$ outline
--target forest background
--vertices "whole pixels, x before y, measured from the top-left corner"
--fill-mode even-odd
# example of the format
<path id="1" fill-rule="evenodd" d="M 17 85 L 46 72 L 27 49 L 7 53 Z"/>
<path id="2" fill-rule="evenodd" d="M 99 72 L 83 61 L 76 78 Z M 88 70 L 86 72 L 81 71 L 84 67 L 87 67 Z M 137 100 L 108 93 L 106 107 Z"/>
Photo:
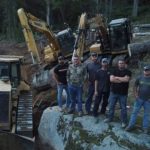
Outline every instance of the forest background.
<path id="1" fill-rule="evenodd" d="M 107 19 L 108 22 L 113 19 L 121 18 L 126 17 L 130 18 L 132 23 L 136 24 L 141 23 L 150 23 L 150 0 L 1 0 L 0 7 L 1 12 L 0 15 L 0 41 L 2 40 L 19 41 L 24 41 L 23 35 L 21 29 L 21 28 L 17 14 L 17 9 L 20 8 L 24 8 L 26 11 L 31 13 L 37 17 L 47 22 L 53 30 L 61 30 L 65 28 L 64 23 L 65 22 L 73 29 L 77 29 L 78 21 L 79 16 L 84 12 L 87 12 L 88 16 L 92 17 L 94 14 L 99 13 L 103 14 Z"/>

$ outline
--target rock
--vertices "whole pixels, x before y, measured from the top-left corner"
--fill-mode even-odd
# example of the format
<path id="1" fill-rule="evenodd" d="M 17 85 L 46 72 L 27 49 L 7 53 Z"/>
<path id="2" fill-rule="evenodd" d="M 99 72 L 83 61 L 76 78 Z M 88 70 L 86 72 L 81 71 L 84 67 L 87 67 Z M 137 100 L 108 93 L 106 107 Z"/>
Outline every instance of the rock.
<path id="1" fill-rule="evenodd" d="M 135 150 L 140 149 L 149 150 L 150 148 L 150 136 L 142 133 L 129 133 L 122 129 L 120 123 L 109 123 L 111 124 L 104 123 L 104 117 L 101 116 L 97 118 L 95 118 L 92 116 L 86 116 L 78 117 L 75 113 L 74 115 L 70 114 L 66 114 L 62 112 L 59 112 L 57 106 L 51 108 L 50 107 L 46 109 L 43 113 L 38 130 L 39 132 L 39 136 L 42 141 L 42 143 L 48 144 L 54 148 L 56 150 L 132 150 L 130 149 Z"/>

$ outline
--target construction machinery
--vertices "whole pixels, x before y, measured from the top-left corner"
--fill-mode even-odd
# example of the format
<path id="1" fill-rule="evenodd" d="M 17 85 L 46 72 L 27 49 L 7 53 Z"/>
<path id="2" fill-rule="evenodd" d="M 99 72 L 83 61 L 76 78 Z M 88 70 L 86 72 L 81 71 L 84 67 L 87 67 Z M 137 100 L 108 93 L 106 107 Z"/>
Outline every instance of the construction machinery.
<path id="1" fill-rule="evenodd" d="M 31 54 L 33 59 L 33 62 L 40 63 L 51 63 L 56 61 L 59 54 L 65 55 L 67 58 L 67 56 L 72 53 L 69 51 L 73 51 L 73 47 L 75 38 L 70 28 L 69 27 L 66 29 L 61 31 L 56 34 L 54 34 L 50 28 L 47 23 L 34 16 L 30 13 L 25 12 L 23 8 L 19 8 L 21 9 L 18 9 L 18 14 L 20 21 L 21 25 L 23 29 L 24 36 L 27 44 L 28 50 Z M 42 33 L 43 38 L 41 41 L 41 50 L 38 46 L 33 33 L 32 30 L 34 30 L 38 32 L 38 33 Z M 41 58 L 41 53 L 44 53 L 44 58 Z"/>
<path id="2" fill-rule="evenodd" d="M 107 25 L 106 20 L 103 15 L 99 14 L 89 20 L 86 13 L 81 14 L 79 21 L 78 30 L 76 38 L 73 34 L 70 28 L 68 28 L 55 34 L 51 30 L 47 23 L 34 16 L 30 13 L 25 12 L 23 8 L 18 9 L 18 14 L 23 31 L 25 39 L 27 44 L 28 50 L 31 54 L 33 63 L 37 63 L 41 66 L 37 73 L 33 75 L 33 79 L 32 86 L 38 90 L 42 90 L 48 87 L 53 87 L 53 81 L 52 83 L 51 72 L 47 68 L 49 69 L 53 67 L 57 61 L 57 58 L 60 53 L 67 58 L 71 57 L 75 54 L 79 55 L 82 60 L 83 58 L 83 54 L 90 52 L 97 52 L 100 56 L 104 57 L 109 57 L 111 62 L 115 56 L 119 56 L 123 54 L 128 55 L 127 45 L 131 42 L 131 32 L 130 21 L 126 18 L 117 19 L 113 20 Z M 38 33 L 42 33 L 42 38 L 44 35 L 44 39 L 40 40 L 42 44 L 40 44 L 42 48 L 40 48 L 35 40 L 35 36 L 33 34 L 32 30 L 38 31 Z"/>
<path id="3" fill-rule="evenodd" d="M 79 33 L 75 43 L 76 47 L 74 51 L 74 53 L 78 53 L 76 54 L 82 55 L 84 50 L 88 50 L 91 52 L 96 52 L 102 57 L 106 57 L 110 58 L 110 61 L 113 61 L 114 57 L 122 55 L 125 57 L 128 55 L 128 45 L 131 41 L 132 36 L 131 31 L 131 27 L 130 22 L 128 18 L 123 18 L 111 20 L 109 24 L 106 23 L 106 19 L 100 14 L 98 14 L 94 17 L 90 19 L 89 20 L 86 13 L 82 13 L 81 17 L 78 29 L 79 29 Z M 78 48 L 78 44 L 79 46 L 82 42 L 82 47 Z M 78 54 L 80 53 L 82 53 L 82 54 Z"/>
<path id="4" fill-rule="evenodd" d="M 30 86 L 23 81 L 21 75 L 21 65 L 23 61 L 23 57 L 22 56 L 18 56 L 0 55 L 0 129 L 26 136 L 28 136 L 32 137 L 33 134 L 32 129 L 33 129 L 32 124 L 32 94 L 30 91 Z"/>
<path id="5" fill-rule="evenodd" d="M 56 64 L 58 55 L 64 55 L 66 58 L 71 57 L 73 51 L 73 47 L 75 39 L 74 35 L 69 27 L 67 27 L 67 29 L 61 31 L 56 34 L 54 34 L 50 28 L 47 23 L 34 16 L 30 13 L 25 12 L 24 9 L 20 8 L 19 10 L 18 8 L 18 14 L 23 31 L 26 42 L 28 49 L 28 50 L 31 54 L 33 62 L 34 63 L 40 64 L 39 67 L 41 69 L 37 69 L 38 71 L 33 75 L 33 79 L 32 86 L 37 89 L 39 90 L 47 88 L 52 86 L 53 83 L 50 77 L 50 71 L 46 68 L 51 68 Z M 38 46 L 38 42 L 35 39 L 35 37 L 32 31 L 33 30 L 43 34 L 42 35 L 43 39 L 41 40 L 40 41 L 40 46 Z"/>

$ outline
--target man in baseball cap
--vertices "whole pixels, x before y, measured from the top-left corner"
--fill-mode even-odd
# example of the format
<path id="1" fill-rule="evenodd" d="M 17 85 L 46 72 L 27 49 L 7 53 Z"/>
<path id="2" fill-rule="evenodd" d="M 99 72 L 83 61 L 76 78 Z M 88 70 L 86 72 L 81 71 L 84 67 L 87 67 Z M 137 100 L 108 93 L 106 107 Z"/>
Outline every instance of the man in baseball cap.
<path id="1" fill-rule="evenodd" d="M 150 65 L 146 65 L 145 67 L 144 65 L 144 71 L 150 71 Z"/>
<path id="2" fill-rule="evenodd" d="M 102 63 L 107 63 L 108 64 L 109 63 L 107 58 L 103 58 L 102 61 Z"/>
<path id="3" fill-rule="evenodd" d="M 136 79 L 134 87 L 134 93 L 136 100 L 134 103 L 135 103 L 133 109 L 133 111 L 132 111 L 129 123 L 126 129 L 126 131 L 131 131 L 135 126 L 136 120 L 139 112 L 142 107 L 144 108 L 143 123 L 143 127 L 142 125 L 143 131 L 143 132 L 147 134 L 149 129 L 150 121 L 150 90 L 150 65 L 145 65 L 147 66 L 144 66 L 143 70 L 143 74 Z"/>

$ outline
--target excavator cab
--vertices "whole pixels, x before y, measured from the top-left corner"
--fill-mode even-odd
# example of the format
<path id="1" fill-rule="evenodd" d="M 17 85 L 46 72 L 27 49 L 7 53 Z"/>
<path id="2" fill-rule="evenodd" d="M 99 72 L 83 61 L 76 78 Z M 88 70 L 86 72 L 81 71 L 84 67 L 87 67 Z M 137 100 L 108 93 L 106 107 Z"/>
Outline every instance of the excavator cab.
<path id="1" fill-rule="evenodd" d="M 109 32 L 110 46 L 112 53 L 115 52 L 119 52 L 125 50 L 127 50 L 127 46 L 130 42 L 131 38 L 131 28 L 129 19 L 125 18 L 120 18 L 122 19 L 118 19 L 112 20 L 109 24 Z"/>
<path id="2" fill-rule="evenodd" d="M 72 54 L 74 46 L 75 40 L 75 36 L 73 34 L 72 30 L 69 28 L 66 29 L 57 33 L 56 36 L 57 39 L 61 49 L 61 53 L 65 56 L 69 54 Z"/>
<path id="3" fill-rule="evenodd" d="M 14 59 L 8 58 L 9 59 L 5 58 L 4 57 L 3 62 L 1 58 L 0 57 L 0 80 L 5 81 L 10 81 L 12 88 L 17 88 L 18 84 L 19 86 L 20 80 L 20 61 L 13 58 Z"/>

